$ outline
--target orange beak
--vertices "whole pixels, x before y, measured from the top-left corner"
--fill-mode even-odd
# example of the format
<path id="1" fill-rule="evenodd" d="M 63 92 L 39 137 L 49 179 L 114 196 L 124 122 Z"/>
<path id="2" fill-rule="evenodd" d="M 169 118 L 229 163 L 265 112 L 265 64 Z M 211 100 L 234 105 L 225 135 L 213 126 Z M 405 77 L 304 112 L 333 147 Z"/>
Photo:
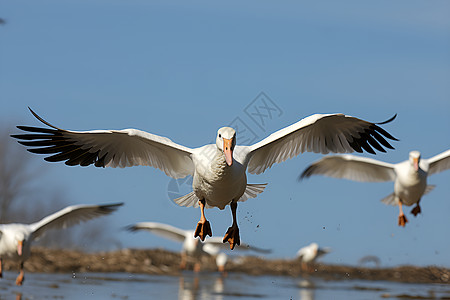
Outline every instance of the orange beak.
<path id="1" fill-rule="evenodd" d="M 23 241 L 19 241 L 18 243 L 17 250 L 18 255 L 20 256 L 22 255 Z"/>
<path id="2" fill-rule="evenodd" d="M 227 166 L 231 166 L 233 161 L 232 152 L 232 139 L 227 139 L 223 138 L 224 143 L 223 147 L 223 151 L 225 155 L 226 163 L 229 165 Z"/>
<path id="3" fill-rule="evenodd" d="M 418 164 L 418 158 L 413 158 L 413 159 L 414 168 L 417 172 L 419 167 Z"/>

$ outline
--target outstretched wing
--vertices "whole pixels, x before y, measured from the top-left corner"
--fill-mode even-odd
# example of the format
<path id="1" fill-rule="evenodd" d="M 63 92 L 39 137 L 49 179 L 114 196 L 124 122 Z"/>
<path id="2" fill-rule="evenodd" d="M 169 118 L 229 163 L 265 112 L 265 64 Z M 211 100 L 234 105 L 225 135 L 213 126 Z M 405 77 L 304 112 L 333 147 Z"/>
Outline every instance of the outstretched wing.
<path id="1" fill-rule="evenodd" d="M 396 176 L 395 171 L 395 165 L 383 162 L 369 158 L 353 156 L 354 155 L 338 155 L 334 156 L 328 156 L 321 159 L 308 166 L 299 177 L 300 180 L 306 177 L 309 177 L 313 175 L 323 175 L 336 178 L 343 178 L 356 181 L 369 182 L 394 181 Z"/>
<path id="2" fill-rule="evenodd" d="M 191 157 L 192 149 L 176 144 L 169 139 L 136 129 L 80 131 L 70 131 L 58 128 L 45 121 L 30 109 L 33 115 L 39 120 L 51 128 L 44 128 L 25 126 L 16 126 L 20 129 L 30 133 L 13 135 L 21 144 L 27 146 L 29 152 L 48 155 L 45 160 L 51 162 L 65 161 L 66 165 L 76 165 L 87 166 L 93 164 L 97 167 L 129 167 L 138 165 L 151 166 L 160 169 L 173 178 L 179 178 L 194 174 L 194 167 Z"/>
<path id="3" fill-rule="evenodd" d="M 249 158 L 248 169 L 250 173 L 260 174 L 275 163 L 283 162 L 284 161 L 306 151 L 326 154 L 332 152 L 337 153 L 362 152 L 364 150 L 375 155 L 374 147 L 377 151 L 386 152 L 383 146 L 390 149 L 395 149 L 384 139 L 398 140 L 377 125 L 385 124 L 395 119 L 396 115 L 387 121 L 380 123 L 373 123 L 353 117 L 340 114 L 316 114 L 305 118 L 294 124 L 280 130 L 276 132 L 259 142 L 247 148 Z"/>
<path id="4" fill-rule="evenodd" d="M 428 175 L 429 175 L 441 172 L 445 170 L 450 169 L 450 150 L 448 150 L 435 156 L 431 158 L 427 159 L 427 161 L 429 165 Z"/>
<path id="5" fill-rule="evenodd" d="M 48 216 L 37 222 L 29 225 L 33 229 L 32 238 L 37 238 L 46 231 L 50 229 L 62 228 L 66 228 L 104 215 L 107 215 L 117 210 L 124 203 L 115 203 L 117 204 L 95 205 L 77 205 L 69 206 L 55 213 Z"/>
<path id="6" fill-rule="evenodd" d="M 216 255 L 219 251 L 223 251 L 228 250 L 230 249 L 229 245 L 223 242 L 223 238 L 217 237 L 212 237 L 210 238 L 205 240 L 203 250 L 208 253 L 212 255 Z M 263 253 L 267 254 L 271 252 L 271 251 L 272 250 L 259 248 L 252 245 L 250 245 L 241 242 L 240 245 L 236 246 L 234 250 L 246 251 L 247 250 Z"/>
<path id="7" fill-rule="evenodd" d="M 154 222 L 141 222 L 127 227 L 127 230 L 134 232 L 140 230 L 146 230 L 156 235 L 179 242 L 184 242 L 186 235 L 187 231 L 174 227 L 170 225 Z"/>

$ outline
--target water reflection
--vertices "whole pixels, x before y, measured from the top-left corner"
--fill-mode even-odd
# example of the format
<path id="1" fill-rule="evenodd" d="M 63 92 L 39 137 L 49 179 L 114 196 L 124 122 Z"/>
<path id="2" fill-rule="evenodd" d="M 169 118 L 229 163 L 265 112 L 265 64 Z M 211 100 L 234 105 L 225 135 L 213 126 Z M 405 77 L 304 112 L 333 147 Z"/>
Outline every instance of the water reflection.
<path id="1" fill-rule="evenodd" d="M 314 300 L 315 298 L 315 284 L 311 280 L 305 279 L 303 279 L 298 282 L 299 292 L 299 299 L 302 300 Z"/>
<path id="2" fill-rule="evenodd" d="M 226 278 L 217 272 L 202 272 L 198 274 L 191 271 L 186 271 L 180 276 L 152 275 L 124 273 L 82 273 L 73 278 L 65 274 L 39 273 L 29 273 L 30 284 L 18 288 L 8 280 L 15 278 L 15 273 L 6 272 L 6 280 L 0 280 L 0 299 L 62 299 L 66 300 L 91 299 L 99 300 L 122 299 L 191 299 L 199 300 L 208 299 L 216 300 L 237 299 L 299 299 L 303 300 L 318 299 L 325 299 L 348 300 L 393 298 L 426 299 L 450 299 L 450 290 L 448 284 L 409 284 L 385 281 L 381 282 L 364 280 L 341 280 L 323 279 L 311 276 L 300 278 L 285 276 L 272 276 L 268 275 L 256 276 L 230 272 Z"/>
<path id="3" fill-rule="evenodd" d="M 218 274 L 210 274 L 212 273 L 204 274 L 199 274 L 184 272 L 179 278 L 179 287 L 178 300 L 185 300 L 208 299 L 223 300 L 224 290 L 224 284 L 225 276 Z"/>
<path id="4" fill-rule="evenodd" d="M 191 277 L 180 276 L 179 281 L 179 290 L 178 299 L 181 300 L 192 300 L 197 299 L 198 292 L 199 286 L 199 280 L 198 276 L 193 277 L 189 276 Z"/>

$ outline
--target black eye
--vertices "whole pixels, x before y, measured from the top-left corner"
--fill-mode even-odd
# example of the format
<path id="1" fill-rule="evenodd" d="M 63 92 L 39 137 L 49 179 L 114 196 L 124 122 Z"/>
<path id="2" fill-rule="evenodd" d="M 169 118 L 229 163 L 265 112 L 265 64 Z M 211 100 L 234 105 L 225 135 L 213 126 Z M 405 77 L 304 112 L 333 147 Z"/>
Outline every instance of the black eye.
<path id="1" fill-rule="evenodd" d="M 219 134 L 219 138 L 221 138 L 221 134 Z"/>

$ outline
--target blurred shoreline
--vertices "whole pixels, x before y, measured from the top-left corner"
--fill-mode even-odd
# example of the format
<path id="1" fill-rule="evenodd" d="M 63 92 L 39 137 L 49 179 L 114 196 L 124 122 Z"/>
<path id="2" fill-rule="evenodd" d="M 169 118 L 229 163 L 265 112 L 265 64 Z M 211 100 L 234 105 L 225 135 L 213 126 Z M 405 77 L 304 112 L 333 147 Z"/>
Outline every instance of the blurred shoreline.
<path id="1" fill-rule="evenodd" d="M 59 273 L 69 272 L 73 273 L 82 272 L 120 272 L 162 275 L 178 275 L 182 272 L 179 268 L 181 259 L 180 254 L 162 249 L 125 249 L 113 251 L 91 253 L 75 250 L 62 250 L 42 248 L 33 248 L 31 256 L 24 264 L 26 272 Z M 409 283 L 450 283 L 450 269 L 436 266 L 419 267 L 413 266 L 400 266 L 387 268 L 377 267 L 372 268 L 340 265 L 331 265 L 319 263 L 313 265 L 310 273 L 301 272 L 300 261 L 293 259 L 268 259 L 251 256 L 234 256 L 228 262 L 225 268 L 227 272 L 245 273 L 249 275 L 258 276 L 264 275 L 302 277 L 311 276 L 318 277 L 328 280 L 344 280 L 359 279 L 377 281 L 391 281 Z M 215 257 L 202 257 L 202 266 L 201 271 L 210 272 L 216 272 Z M 18 271 L 18 264 L 4 258 L 4 270 Z M 194 258 L 188 258 L 187 269 L 192 271 L 195 260 Z"/>

